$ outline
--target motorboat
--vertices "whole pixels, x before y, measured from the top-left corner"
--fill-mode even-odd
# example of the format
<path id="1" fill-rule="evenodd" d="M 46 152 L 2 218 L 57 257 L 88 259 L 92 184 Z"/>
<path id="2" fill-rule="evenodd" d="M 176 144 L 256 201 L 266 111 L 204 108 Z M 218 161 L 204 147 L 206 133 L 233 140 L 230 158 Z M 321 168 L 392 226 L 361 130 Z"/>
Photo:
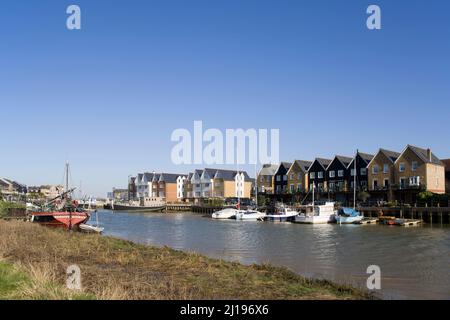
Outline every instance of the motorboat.
<path id="1" fill-rule="evenodd" d="M 239 212 L 239 210 L 235 208 L 226 208 L 219 211 L 213 213 L 212 216 L 213 219 L 234 219 L 236 216 L 237 212 Z"/>
<path id="2" fill-rule="evenodd" d="M 265 221 L 276 222 L 291 222 L 295 221 L 295 217 L 299 214 L 297 211 L 287 207 L 280 207 L 275 213 L 271 214 L 266 214 L 264 217 Z"/>
<path id="3" fill-rule="evenodd" d="M 336 213 L 334 207 L 335 202 L 327 202 L 323 205 L 311 205 L 306 207 L 306 212 L 298 214 L 295 218 L 295 223 L 317 224 L 321 224 L 333 222 L 335 221 L 335 215 Z"/>
<path id="4" fill-rule="evenodd" d="M 237 210 L 236 217 L 235 215 L 236 220 L 249 221 L 259 221 L 257 220 L 263 221 L 266 214 L 255 210 L 247 209 L 249 210 Z"/>

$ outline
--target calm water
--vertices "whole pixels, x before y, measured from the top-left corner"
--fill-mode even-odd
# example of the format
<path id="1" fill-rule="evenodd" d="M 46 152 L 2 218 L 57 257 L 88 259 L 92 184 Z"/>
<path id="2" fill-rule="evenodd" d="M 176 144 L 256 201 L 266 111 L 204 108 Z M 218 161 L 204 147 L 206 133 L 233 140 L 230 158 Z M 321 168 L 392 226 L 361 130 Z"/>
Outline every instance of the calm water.
<path id="1" fill-rule="evenodd" d="M 286 223 L 242 222 L 233 220 L 219 221 L 197 215 L 183 213 L 161 214 L 114 213 L 102 210 L 99 214 L 100 225 L 105 226 L 105 234 L 130 240 L 139 243 L 161 246 L 165 245 L 179 250 L 200 252 L 211 257 L 237 261 L 247 264 L 269 262 L 275 265 L 285 266 L 302 275 L 321 278 L 363 287 L 367 280 L 366 269 L 369 265 L 380 265 L 382 276 L 382 289 L 379 295 L 385 298 L 402 299 L 450 299 L 450 228 L 441 226 L 405 227 L 337 225 L 303 225 Z"/>

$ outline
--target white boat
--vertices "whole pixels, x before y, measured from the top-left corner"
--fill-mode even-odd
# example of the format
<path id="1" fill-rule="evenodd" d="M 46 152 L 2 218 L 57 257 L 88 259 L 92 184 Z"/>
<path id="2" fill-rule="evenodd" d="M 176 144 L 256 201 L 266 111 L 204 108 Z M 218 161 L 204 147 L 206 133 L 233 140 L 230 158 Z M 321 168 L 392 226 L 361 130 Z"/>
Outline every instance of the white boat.
<path id="1" fill-rule="evenodd" d="M 266 215 L 265 213 L 260 212 L 256 210 L 238 210 L 238 211 L 236 214 L 236 220 L 251 221 L 256 221 L 260 220 L 262 221 Z"/>
<path id="2" fill-rule="evenodd" d="M 333 222 L 335 221 L 335 217 L 334 202 L 326 202 L 325 205 L 311 205 L 310 208 L 311 208 L 310 212 L 302 213 L 295 217 L 295 222 L 298 223 L 316 224 L 323 223 L 321 224 Z"/>
<path id="3" fill-rule="evenodd" d="M 273 214 L 268 214 L 264 216 L 265 221 L 278 222 L 290 222 L 295 221 L 295 217 L 300 213 L 290 208 L 284 207 L 277 212 Z"/>
<path id="4" fill-rule="evenodd" d="M 103 227 L 98 227 L 86 224 L 80 224 L 79 227 L 81 231 L 91 233 L 101 233 L 105 230 L 104 229 Z"/>
<path id="5" fill-rule="evenodd" d="M 219 211 L 213 213 L 212 216 L 213 219 L 234 219 L 236 216 L 236 214 L 239 210 L 235 208 L 226 208 Z"/>

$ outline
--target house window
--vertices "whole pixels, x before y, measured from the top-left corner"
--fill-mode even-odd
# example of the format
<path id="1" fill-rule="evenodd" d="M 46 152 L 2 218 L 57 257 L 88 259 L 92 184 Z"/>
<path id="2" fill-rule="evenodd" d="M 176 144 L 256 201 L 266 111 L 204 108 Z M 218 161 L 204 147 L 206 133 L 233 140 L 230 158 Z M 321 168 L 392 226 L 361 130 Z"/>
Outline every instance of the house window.
<path id="1" fill-rule="evenodd" d="M 378 189 L 378 180 L 374 179 L 373 182 L 373 189 L 376 190 Z"/>
<path id="2" fill-rule="evenodd" d="M 318 178 L 321 179 L 323 178 L 323 172 L 321 171 L 319 172 L 318 173 Z"/>
<path id="3" fill-rule="evenodd" d="M 298 192 L 302 191 L 302 184 L 298 183 L 300 184 L 297 184 L 297 190 Z"/>
<path id="4" fill-rule="evenodd" d="M 418 176 L 413 176 L 415 177 L 410 177 L 409 180 L 409 184 L 412 186 L 419 186 L 420 184 L 420 177 Z"/>
<path id="5" fill-rule="evenodd" d="M 413 161 L 412 164 L 411 169 L 412 171 L 416 171 L 418 167 L 418 162 L 417 161 Z"/>
<path id="6" fill-rule="evenodd" d="M 384 179 L 384 185 L 383 183 L 384 188 L 389 188 L 389 179 Z"/>
<path id="7" fill-rule="evenodd" d="M 207 188 L 211 185 L 209 183 L 205 183 L 205 187 Z"/>
<path id="8" fill-rule="evenodd" d="M 351 169 L 351 176 L 355 176 L 356 170 L 355 169 Z"/>
<path id="9" fill-rule="evenodd" d="M 367 181 L 361 181 L 361 184 L 362 188 L 366 189 L 367 187 Z"/>
<path id="10" fill-rule="evenodd" d="M 405 163 L 400 163 L 399 166 L 399 172 L 404 172 L 405 170 Z"/>
<path id="11" fill-rule="evenodd" d="M 336 177 L 335 176 L 335 171 L 330 171 L 329 173 L 329 177 L 332 178 Z"/>
<path id="12" fill-rule="evenodd" d="M 405 189 L 406 187 L 406 178 L 402 177 L 402 179 L 401 177 L 399 181 L 400 183 L 400 189 Z"/>
<path id="13" fill-rule="evenodd" d="M 367 174 L 367 168 L 361 168 L 360 170 L 360 174 L 363 176 Z"/>
<path id="14" fill-rule="evenodd" d="M 343 177 L 344 175 L 344 170 L 338 170 L 338 177 Z"/>
<path id="15" fill-rule="evenodd" d="M 261 176 L 260 179 L 261 182 L 264 182 L 265 178 L 264 180 L 264 176 Z"/>
<path id="16" fill-rule="evenodd" d="M 315 172 L 311 172 L 310 174 L 310 178 L 313 179 L 315 179 Z"/>
<path id="17" fill-rule="evenodd" d="M 276 181 L 280 182 L 281 180 L 281 176 L 279 175 L 276 176 Z"/>
<path id="18" fill-rule="evenodd" d="M 355 189 L 354 188 L 354 181 L 351 181 L 350 186 L 351 190 Z"/>
<path id="19" fill-rule="evenodd" d="M 290 187 L 290 192 L 293 193 L 295 192 L 295 188 L 294 184 L 291 184 Z"/>
<path id="20" fill-rule="evenodd" d="M 372 173 L 374 174 L 378 174 L 379 170 L 379 169 L 378 165 L 374 165 L 372 168 Z"/>
<path id="21" fill-rule="evenodd" d="M 199 188 L 200 186 L 200 184 L 196 184 L 196 187 Z"/>
<path id="22" fill-rule="evenodd" d="M 290 174 L 290 179 L 293 180 L 295 176 L 294 174 Z"/>
<path id="23" fill-rule="evenodd" d="M 302 175 L 300 172 L 298 175 L 298 180 L 301 180 L 302 179 Z"/>
<path id="24" fill-rule="evenodd" d="M 281 192 L 281 187 L 282 186 L 278 185 L 276 187 L 276 192 L 279 193 Z"/>
<path id="25" fill-rule="evenodd" d="M 389 174 L 389 165 L 388 164 L 384 164 L 383 167 L 383 173 L 387 174 L 388 172 Z"/>
<path id="26" fill-rule="evenodd" d="M 287 175 L 283 175 L 283 181 L 287 181 L 287 177 L 288 179 Z"/>
<path id="27" fill-rule="evenodd" d="M 330 181 L 329 186 L 330 191 L 334 191 L 335 187 L 335 183 L 333 182 L 331 182 Z"/>

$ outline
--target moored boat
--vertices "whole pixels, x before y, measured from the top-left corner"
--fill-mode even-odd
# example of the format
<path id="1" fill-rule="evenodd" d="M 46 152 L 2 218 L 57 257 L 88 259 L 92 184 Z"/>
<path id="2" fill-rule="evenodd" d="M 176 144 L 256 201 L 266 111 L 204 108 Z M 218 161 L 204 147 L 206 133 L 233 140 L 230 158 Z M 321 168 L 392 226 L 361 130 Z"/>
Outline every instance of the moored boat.
<path id="1" fill-rule="evenodd" d="M 271 214 L 266 214 L 264 217 L 265 221 L 276 222 L 293 222 L 295 221 L 295 217 L 299 214 L 298 212 L 290 208 L 284 207 L 280 207 L 275 213 Z"/>
<path id="2" fill-rule="evenodd" d="M 266 215 L 265 213 L 260 212 L 256 210 L 252 210 L 248 209 L 250 210 L 238 210 L 236 214 L 236 220 L 249 221 L 256 221 L 260 220 L 262 221 Z"/>
<path id="3" fill-rule="evenodd" d="M 351 208 L 342 208 L 337 211 L 337 213 L 335 219 L 336 219 L 336 223 L 341 224 L 356 224 L 363 220 L 363 216 L 359 212 Z"/>
<path id="4" fill-rule="evenodd" d="M 236 214 L 240 211 L 238 209 L 234 208 L 226 208 L 219 211 L 213 213 L 212 216 L 213 219 L 234 219 L 236 218 Z"/>
<path id="5" fill-rule="evenodd" d="M 327 202 L 323 205 L 314 205 L 308 206 L 306 212 L 301 213 L 295 217 L 295 223 L 316 224 L 321 224 L 330 223 L 335 221 L 335 217 L 334 202 Z"/>

